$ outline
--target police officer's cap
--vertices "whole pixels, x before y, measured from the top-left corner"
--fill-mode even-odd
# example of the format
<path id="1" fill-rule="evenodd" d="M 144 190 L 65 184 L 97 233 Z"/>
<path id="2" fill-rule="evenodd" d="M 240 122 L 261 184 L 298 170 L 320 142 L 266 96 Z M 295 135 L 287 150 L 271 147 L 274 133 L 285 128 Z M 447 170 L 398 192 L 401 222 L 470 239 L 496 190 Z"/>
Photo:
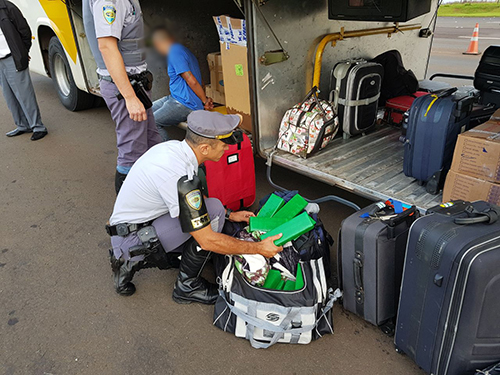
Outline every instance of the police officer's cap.
<path id="1" fill-rule="evenodd" d="M 236 129 L 241 121 L 241 115 L 224 115 L 218 112 L 214 112 L 202 110 L 198 110 L 190 113 L 187 118 L 188 128 L 194 133 L 200 136 L 211 139 L 218 139 L 227 144 L 237 144 L 243 140 L 242 132 Z"/>

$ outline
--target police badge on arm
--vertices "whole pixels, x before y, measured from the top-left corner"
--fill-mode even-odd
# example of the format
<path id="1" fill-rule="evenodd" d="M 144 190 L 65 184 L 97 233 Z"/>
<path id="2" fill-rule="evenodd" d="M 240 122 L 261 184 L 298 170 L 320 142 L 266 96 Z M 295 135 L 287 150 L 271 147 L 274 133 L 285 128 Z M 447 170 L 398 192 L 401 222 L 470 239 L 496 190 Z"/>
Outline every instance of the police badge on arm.
<path id="1" fill-rule="evenodd" d="M 188 233 L 199 230 L 211 224 L 202 193 L 202 187 L 201 180 L 195 175 L 192 180 L 189 180 L 187 176 L 184 176 L 179 179 L 177 184 L 179 201 L 179 215 L 182 231 Z"/>

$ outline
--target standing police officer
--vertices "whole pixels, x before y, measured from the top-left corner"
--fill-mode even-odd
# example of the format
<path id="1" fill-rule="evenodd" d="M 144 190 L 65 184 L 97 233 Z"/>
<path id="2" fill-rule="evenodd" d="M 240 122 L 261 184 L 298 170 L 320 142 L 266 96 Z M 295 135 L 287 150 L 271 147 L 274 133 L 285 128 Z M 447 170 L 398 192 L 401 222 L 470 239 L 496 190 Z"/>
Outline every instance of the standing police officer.
<path id="1" fill-rule="evenodd" d="M 111 238 L 113 248 L 111 259 L 116 291 L 123 296 L 135 293 L 135 285 L 131 282 L 135 272 L 141 269 L 156 266 L 163 269 L 179 266 L 179 273 L 173 292 L 173 299 L 179 303 L 199 302 L 213 305 L 218 295 L 217 287 L 200 276 L 211 252 L 223 254 L 260 254 L 267 257 L 275 256 L 283 248 L 275 246 L 273 241 L 282 235 L 270 237 L 258 243 L 242 241 L 220 233 L 226 219 L 235 222 L 248 222 L 253 213 L 244 211 L 236 212 L 226 211 L 220 201 L 214 198 L 204 198 L 200 180 L 197 176 L 198 166 L 207 160 L 218 161 L 230 145 L 240 141 L 241 134 L 233 130 L 239 125 L 240 117 L 236 115 L 223 115 L 219 113 L 199 110 L 188 115 L 188 128 L 185 141 L 171 141 L 158 144 L 145 153 L 133 166 L 117 198 L 107 231 Z M 176 261 L 181 252 L 180 266 Z"/>
<path id="2" fill-rule="evenodd" d="M 100 91 L 110 111 L 116 127 L 118 154 L 115 183 L 117 193 L 134 162 L 150 148 L 161 141 L 150 105 L 149 93 L 152 83 L 152 75 L 147 70 L 144 45 L 144 25 L 139 0 L 84 0 L 83 11 L 85 30 L 89 44 L 98 67 L 97 72 L 100 79 Z"/>

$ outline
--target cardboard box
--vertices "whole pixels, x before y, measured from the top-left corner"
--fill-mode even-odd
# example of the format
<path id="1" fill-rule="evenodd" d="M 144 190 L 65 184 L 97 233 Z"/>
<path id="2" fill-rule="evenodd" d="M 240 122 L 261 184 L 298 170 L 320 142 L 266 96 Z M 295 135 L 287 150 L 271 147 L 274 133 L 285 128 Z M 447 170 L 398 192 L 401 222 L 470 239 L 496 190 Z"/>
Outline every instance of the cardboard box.
<path id="1" fill-rule="evenodd" d="M 460 135 L 459 135 L 455 150 L 451 169 L 456 172 L 493 182 L 500 182 L 500 120 L 491 120 L 483 124 Z"/>
<path id="2" fill-rule="evenodd" d="M 210 83 L 213 89 L 214 89 L 224 95 L 224 90 L 222 60 L 220 52 L 215 52 L 207 55 L 207 59 L 209 67 L 210 75 Z"/>
<path id="3" fill-rule="evenodd" d="M 228 113 L 235 114 L 242 114 L 243 120 L 240 127 L 248 132 L 252 132 L 252 126 L 248 70 L 246 29 L 245 20 L 227 17 L 226 16 L 213 17 L 219 36 L 220 41 L 224 83 L 225 100 Z"/>
<path id="4" fill-rule="evenodd" d="M 225 95 L 216 90 L 213 90 L 211 85 L 206 85 L 205 88 L 205 94 L 213 99 L 214 103 L 225 105 Z"/>
<path id="5" fill-rule="evenodd" d="M 500 184 L 498 184 L 483 180 L 453 171 L 450 171 L 447 176 L 443 193 L 443 202 L 447 202 L 451 200 L 457 200 L 459 199 L 469 201 L 483 200 L 493 204 L 500 205 Z"/>

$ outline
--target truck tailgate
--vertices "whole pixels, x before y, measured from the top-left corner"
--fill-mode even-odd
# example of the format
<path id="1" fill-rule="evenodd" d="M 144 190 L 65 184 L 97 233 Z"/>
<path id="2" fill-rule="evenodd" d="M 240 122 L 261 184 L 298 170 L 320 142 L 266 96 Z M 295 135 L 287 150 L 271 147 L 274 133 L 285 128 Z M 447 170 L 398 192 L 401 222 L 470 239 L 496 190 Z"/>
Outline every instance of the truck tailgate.
<path id="1" fill-rule="evenodd" d="M 391 197 L 411 205 L 415 205 L 422 211 L 437 204 L 441 203 L 442 195 L 432 195 L 427 193 L 424 186 L 419 186 L 415 179 L 403 175 L 403 160 L 404 148 L 399 139 L 401 133 L 399 129 L 386 127 L 367 135 L 346 139 L 339 138 L 333 141 L 326 149 L 307 159 L 303 159 L 289 153 L 278 151 L 273 158 L 274 163 L 320 181 L 345 189 L 374 200 L 385 200 Z"/>

